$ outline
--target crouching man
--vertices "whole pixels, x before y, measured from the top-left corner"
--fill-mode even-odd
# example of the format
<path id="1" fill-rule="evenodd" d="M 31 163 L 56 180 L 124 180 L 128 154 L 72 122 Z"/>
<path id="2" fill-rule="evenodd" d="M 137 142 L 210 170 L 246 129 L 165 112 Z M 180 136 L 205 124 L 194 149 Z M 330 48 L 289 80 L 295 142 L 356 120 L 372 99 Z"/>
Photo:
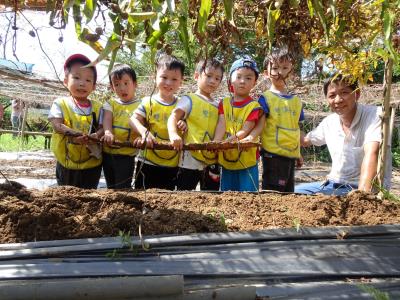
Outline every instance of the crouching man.
<path id="1" fill-rule="evenodd" d="M 338 75 L 327 80 L 324 84 L 324 94 L 333 113 L 322 120 L 318 126 L 300 140 L 303 147 L 314 145 L 318 146 L 327 145 L 332 161 L 331 170 L 325 182 L 315 182 L 300 184 L 295 187 L 295 192 L 309 194 L 319 193 L 337 195 L 344 195 L 354 189 L 370 192 L 374 186 L 374 181 L 377 175 L 378 156 L 381 139 L 381 121 L 380 117 L 381 111 L 379 107 L 357 103 L 360 96 L 360 90 L 357 82 L 345 77 Z M 384 186 L 386 190 L 390 188 L 391 167 L 391 152 L 388 148 Z"/>

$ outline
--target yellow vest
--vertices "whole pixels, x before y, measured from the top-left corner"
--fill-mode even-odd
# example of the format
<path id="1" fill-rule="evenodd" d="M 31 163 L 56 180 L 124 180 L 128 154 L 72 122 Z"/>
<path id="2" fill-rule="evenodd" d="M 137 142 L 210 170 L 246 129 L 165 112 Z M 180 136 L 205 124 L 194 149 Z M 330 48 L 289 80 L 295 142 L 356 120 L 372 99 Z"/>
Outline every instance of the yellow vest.
<path id="1" fill-rule="evenodd" d="M 147 97 L 142 100 L 142 105 L 146 112 L 146 117 L 149 130 L 159 142 L 169 142 L 169 136 L 167 126 L 168 119 L 176 105 L 176 99 L 172 104 L 168 105 L 161 103 L 154 98 Z M 171 150 L 160 150 L 146 149 L 141 151 L 144 158 L 155 165 L 169 167 L 178 167 L 179 156 L 177 151 Z"/>
<path id="2" fill-rule="evenodd" d="M 112 115 L 113 113 L 112 123 L 113 133 L 116 140 L 123 142 L 129 141 L 132 142 L 138 135 L 134 133 L 132 129 L 129 125 L 129 121 L 134 111 L 139 105 L 141 101 L 134 101 L 127 103 L 120 103 L 112 99 L 109 103 L 112 108 Z M 138 151 L 134 148 L 125 147 L 119 148 L 114 148 L 104 145 L 103 151 L 110 154 L 126 155 L 131 156 L 136 155 Z"/>
<path id="3" fill-rule="evenodd" d="M 269 91 L 267 91 L 263 94 L 269 107 L 269 114 L 262 132 L 261 137 L 262 146 L 267 152 L 290 158 L 300 158 L 300 133 L 299 122 L 302 106 L 300 99 L 296 96 L 288 98 L 281 97 Z"/>
<path id="4" fill-rule="evenodd" d="M 256 109 L 262 109 L 257 101 L 252 101 L 243 106 L 239 107 L 232 106 L 231 102 L 233 98 L 229 97 L 223 98 L 223 107 L 225 119 L 226 127 L 226 131 L 225 138 L 235 135 L 243 126 L 250 113 Z M 223 151 L 219 152 L 218 159 L 219 164 L 225 168 L 229 170 L 240 170 L 252 167 L 257 164 L 256 155 L 257 148 L 253 147 L 245 151 L 239 149 L 235 149 Z"/>
<path id="5" fill-rule="evenodd" d="M 58 162 L 67 169 L 79 170 L 92 168 L 100 165 L 103 159 L 96 159 L 95 157 L 89 156 L 89 152 L 86 145 L 76 144 L 72 143 L 72 138 L 66 136 L 53 131 L 51 147 Z M 98 102 L 90 99 L 91 105 L 91 113 L 87 115 L 81 114 L 77 114 L 73 111 L 72 102 L 74 101 L 68 98 L 62 98 L 59 103 L 63 116 L 63 122 L 67 127 L 85 134 L 89 134 L 92 121 L 92 112 L 96 113 L 96 120 L 98 122 L 102 105 Z"/>
<path id="6" fill-rule="evenodd" d="M 190 143 L 199 143 L 208 142 L 213 140 L 218 119 L 218 108 L 205 99 L 192 92 L 191 94 L 187 95 L 191 100 L 191 110 L 186 120 L 188 129 L 185 138 L 185 142 Z M 192 156 L 196 159 L 207 164 L 212 164 L 217 162 L 217 154 L 207 151 L 195 150 L 197 151 L 190 151 Z"/>

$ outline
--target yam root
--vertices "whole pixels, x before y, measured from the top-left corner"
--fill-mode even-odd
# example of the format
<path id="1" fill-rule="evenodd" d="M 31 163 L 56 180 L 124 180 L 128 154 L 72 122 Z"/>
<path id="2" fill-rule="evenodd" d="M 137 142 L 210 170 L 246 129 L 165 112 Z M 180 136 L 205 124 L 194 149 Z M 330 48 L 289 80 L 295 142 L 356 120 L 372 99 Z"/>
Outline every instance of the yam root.
<path id="1" fill-rule="evenodd" d="M 221 151 L 231 149 L 246 149 L 261 146 L 260 143 L 252 142 L 240 142 L 226 141 L 218 142 L 210 141 L 212 142 L 200 143 L 191 143 L 183 145 L 183 150 L 198 150 Z M 145 149 L 146 145 L 139 146 L 135 146 L 132 142 L 122 142 L 116 140 L 112 146 L 117 148 L 121 147 L 125 147 L 141 149 Z M 149 149 L 166 150 L 174 150 L 171 144 L 166 142 L 161 143 L 156 143 L 152 148 L 148 147 Z M 77 137 L 82 136 L 82 133 L 77 132 L 72 130 L 65 133 L 68 136 Z M 89 137 L 89 139 L 99 143 L 103 143 L 99 139 L 95 138 Z"/>

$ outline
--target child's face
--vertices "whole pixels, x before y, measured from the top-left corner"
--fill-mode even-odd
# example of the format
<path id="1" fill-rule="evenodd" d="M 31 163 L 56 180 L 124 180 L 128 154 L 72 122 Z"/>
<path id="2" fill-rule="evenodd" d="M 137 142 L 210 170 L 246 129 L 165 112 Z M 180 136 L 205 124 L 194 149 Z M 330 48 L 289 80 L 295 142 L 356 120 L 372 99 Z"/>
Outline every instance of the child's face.
<path id="1" fill-rule="evenodd" d="M 201 93 L 207 96 L 209 96 L 217 90 L 221 82 L 223 76 L 223 72 L 220 68 L 208 67 L 210 68 L 206 68 L 202 73 L 195 72 L 194 77 L 197 81 L 198 88 Z"/>
<path id="2" fill-rule="evenodd" d="M 179 89 L 181 85 L 183 79 L 183 75 L 180 69 L 172 69 L 172 70 L 164 68 L 158 68 L 156 75 L 156 84 L 160 95 L 162 99 L 167 100 L 173 98 L 175 94 Z"/>
<path id="3" fill-rule="evenodd" d="M 341 116 L 352 115 L 356 110 L 356 103 L 359 98 L 360 94 L 359 90 L 355 91 L 344 82 L 333 82 L 329 84 L 326 97 L 330 106 L 331 110 Z"/>
<path id="4" fill-rule="evenodd" d="M 64 83 L 67 88 L 72 96 L 73 97 L 78 100 L 86 100 L 90 94 L 95 88 L 93 69 L 89 68 L 82 68 L 83 64 L 79 63 L 76 63 L 71 66 L 71 70 L 67 73 L 64 79 Z"/>
<path id="5" fill-rule="evenodd" d="M 128 102 L 134 99 L 136 93 L 137 83 L 132 80 L 131 76 L 125 73 L 119 78 L 115 76 L 111 78 L 112 86 L 113 91 L 114 91 L 123 102 Z"/>
<path id="6" fill-rule="evenodd" d="M 231 76 L 231 80 L 230 81 L 233 88 L 233 91 L 235 95 L 243 97 L 247 97 L 256 83 L 256 75 L 255 73 L 252 69 L 244 67 L 240 68 L 233 72 Z"/>
<path id="7" fill-rule="evenodd" d="M 292 70 L 292 63 L 288 60 L 281 60 L 279 61 L 274 61 L 272 62 L 264 73 L 265 76 L 269 79 L 273 81 L 283 81 L 287 79 L 289 75 Z"/>

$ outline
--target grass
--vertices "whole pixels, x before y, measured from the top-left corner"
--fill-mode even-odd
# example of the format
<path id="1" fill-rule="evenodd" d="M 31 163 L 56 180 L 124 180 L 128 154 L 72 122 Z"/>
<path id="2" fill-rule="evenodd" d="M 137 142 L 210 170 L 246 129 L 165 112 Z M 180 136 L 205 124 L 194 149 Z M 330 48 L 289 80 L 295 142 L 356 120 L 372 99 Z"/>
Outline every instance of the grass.
<path id="1" fill-rule="evenodd" d="M 1 134 L 0 137 L 0 152 L 8 152 L 40 150 L 44 149 L 45 141 L 45 137 L 41 136 L 36 136 L 36 139 L 32 136 L 27 137 L 22 141 L 20 137 L 15 137 L 14 138 L 12 134 Z"/>

